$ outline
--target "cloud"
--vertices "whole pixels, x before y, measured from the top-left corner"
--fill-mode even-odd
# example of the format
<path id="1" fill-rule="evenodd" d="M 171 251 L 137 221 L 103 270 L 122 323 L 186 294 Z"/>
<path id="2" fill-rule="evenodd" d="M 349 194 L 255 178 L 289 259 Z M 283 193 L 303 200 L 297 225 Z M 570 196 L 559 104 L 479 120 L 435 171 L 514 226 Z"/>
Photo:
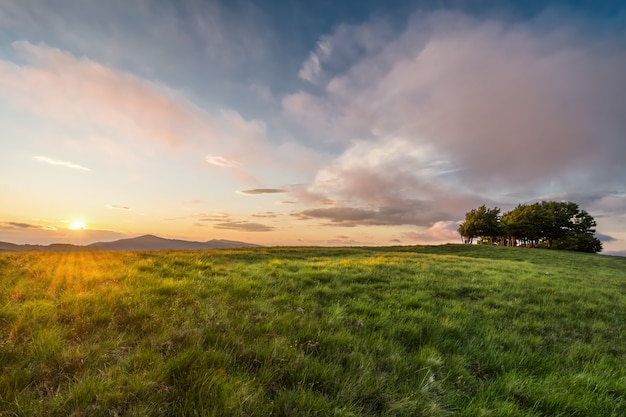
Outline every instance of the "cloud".
<path id="1" fill-rule="evenodd" d="M 259 189 L 254 189 L 244 190 L 238 191 L 238 193 L 246 195 L 259 195 L 276 194 L 280 194 L 285 193 L 288 191 L 282 189 L 264 188 L 257 188 Z"/>
<path id="2" fill-rule="evenodd" d="M 308 188 L 290 187 L 290 193 L 313 206 L 325 205 L 326 207 L 306 209 L 293 214 L 302 219 L 326 219 L 333 225 L 351 226 L 368 225 L 410 225 L 427 226 L 438 220 L 456 221 L 464 216 L 465 208 L 485 203 L 484 199 L 461 188 L 448 184 L 445 180 L 454 170 L 450 162 L 426 146 L 415 146 L 407 138 L 391 137 L 378 141 L 355 143 L 339 157 L 318 172 L 313 182 Z"/>
<path id="3" fill-rule="evenodd" d="M 122 210 L 130 210 L 130 207 L 126 206 L 118 205 L 107 205 L 106 207 L 111 209 Z"/>
<path id="4" fill-rule="evenodd" d="M 354 149 L 354 142 L 382 144 L 392 138 L 402 138 L 406 143 L 405 149 L 425 149 L 438 160 L 445 162 L 444 170 L 449 170 L 447 184 L 455 183 L 474 193 L 488 193 L 504 188 L 536 192 L 549 181 L 554 185 L 573 189 L 599 181 L 620 187 L 626 178 L 623 161 L 626 156 L 626 142 L 623 137 L 626 126 L 623 110 L 626 106 L 626 33 L 613 27 L 601 32 L 578 21 L 564 17 L 542 16 L 545 20 L 507 24 L 494 20 L 479 21 L 460 13 L 435 12 L 414 14 L 403 31 L 391 36 L 372 22 L 337 29 L 321 38 L 317 48 L 303 65 L 299 76 L 316 82 L 321 87 L 317 92 L 299 91 L 285 97 L 282 103 L 285 116 L 299 125 L 309 137 L 341 142 Z M 333 51 L 352 49 L 361 51 L 347 58 Z M 403 154 L 389 155 L 389 166 L 393 159 L 404 160 Z M 347 173 L 335 176 L 341 181 L 351 181 Z M 369 33 L 369 37 L 359 37 L 358 33 Z M 381 190 L 374 185 L 366 190 Z"/>
<path id="5" fill-rule="evenodd" d="M 603 242 L 613 242 L 617 240 L 617 239 L 609 235 L 598 233 L 596 231 L 595 236 Z"/>
<path id="6" fill-rule="evenodd" d="M 207 155 L 207 163 L 234 168 L 228 173 L 252 183 L 256 182 L 251 170 L 274 159 L 266 135 L 266 126 L 262 121 L 244 119 L 238 112 L 222 108 L 211 113 L 187 99 L 182 92 L 155 81 L 148 80 L 131 73 L 103 65 L 87 57 L 78 57 L 68 52 L 42 44 L 37 45 L 24 41 L 15 41 L 12 45 L 23 64 L 0 59 L 0 100 L 22 111 L 28 112 L 53 125 L 68 128 L 77 136 L 86 137 L 90 142 L 94 152 L 103 150 L 117 155 L 142 153 L 150 156 L 160 149 L 145 144 L 159 144 L 167 150 L 195 149 L 209 145 L 222 155 Z M 77 169 L 87 169 L 78 165 L 39 156 L 42 161 Z M 92 134 L 98 132 L 97 138 Z"/>
<path id="7" fill-rule="evenodd" d="M 434 208 L 432 203 L 410 200 L 403 200 L 396 203 L 373 208 L 348 207 L 348 206 L 324 208 L 307 209 L 291 214 L 300 220 L 323 219 L 331 222 L 326 225 L 331 225 L 347 227 L 368 226 L 411 225 L 418 225 L 431 223 L 436 219 L 443 217 L 448 217 L 448 215 L 441 213 Z"/>
<path id="8" fill-rule="evenodd" d="M 204 159 L 209 163 L 218 166 L 222 167 L 235 168 L 239 166 L 239 163 L 233 160 L 229 160 L 221 156 L 213 156 L 209 155 Z"/>
<path id="9" fill-rule="evenodd" d="M 0 222 L 0 228 L 7 229 L 27 229 L 46 230 L 53 231 L 57 230 L 56 228 L 51 226 L 34 224 L 19 222 Z"/>
<path id="10" fill-rule="evenodd" d="M 217 229 L 231 230 L 247 232 L 266 232 L 273 231 L 274 228 L 262 224 L 249 222 L 245 221 L 231 221 L 217 224 L 216 223 L 213 227 Z"/>
<path id="11" fill-rule="evenodd" d="M 458 223 L 449 221 L 438 221 L 431 225 L 428 229 L 417 232 L 412 231 L 403 233 L 402 236 L 406 239 L 420 243 L 442 243 L 459 242 L 460 236 L 457 230 L 458 228 Z"/>
<path id="12" fill-rule="evenodd" d="M 223 222 L 231 217 L 230 215 L 226 214 L 214 214 L 210 215 L 204 215 L 196 220 L 204 222 Z"/>
<path id="13" fill-rule="evenodd" d="M 608 193 L 604 195 L 596 195 L 594 199 L 589 207 L 588 211 L 597 213 L 602 216 L 613 215 L 622 215 L 626 214 L 626 193 Z"/>
<path id="14" fill-rule="evenodd" d="M 353 245 L 362 244 L 362 242 L 359 242 L 352 239 L 330 239 L 324 242 L 327 244 L 334 245 Z"/>
<path id="15" fill-rule="evenodd" d="M 44 117 L 69 126 L 97 127 L 126 138 L 136 138 L 148 141 L 157 141 L 169 147 L 178 146 L 187 140 L 191 129 L 203 129 L 214 135 L 216 129 L 203 111 L 185 99 L 176 91 L 160 84 L 139 78 L 131 74 L 106 67 L 85 57 L 78 58 L 67 52 L 43 45 L 34 45 L 25 41 L 16 41 L 12 45 L 28 64 L 21 66 L 0 60 L 0 86 L 2 94 L 14 99 L 14 104 Z"/>
<path id="16" fill-rule="evenodd" d="M 613 256 L 619 256 L 626 257 L 626 250 L 622 250 L 618 251 L 605 251 L 601 252 L 601 254 Z"/>
<path id="17" fill-rule="evenodd" d="M 261 218 L 274 218 L 278 217 L 278 214 L 274 212 L 268 211 L 267 212 L 259 213 L 255 213 L 250 215 L 250 217 Z"/>
<path id="18" fill-rule="evenodd" d="M 298 73 L 298 77 L 313 84 L 322 84 L 328 81 L 328 77 L 334 73 L 340 73 L 346 70 L 358 59 L 380 51 L 393 35 L 392 26 L 387 22 L 380 19 L 370 21 L 367 25 L 341 24 L 335 29 L 333 35 L 322 35 L 316 45 L 315 50 L 311 52 L 301 67 Z"/>
<path id="19" fill-rule="evenodd" d="M 90 169 L 86 167 L 76 164 L 69 162 L 58 160 L 51 158 L 43 156 L 36 156 L 33 158 L 41 162 L 47 163 L 53 165 L 61 166 L 72 169 L 79 170 L 90 171 Z"/>

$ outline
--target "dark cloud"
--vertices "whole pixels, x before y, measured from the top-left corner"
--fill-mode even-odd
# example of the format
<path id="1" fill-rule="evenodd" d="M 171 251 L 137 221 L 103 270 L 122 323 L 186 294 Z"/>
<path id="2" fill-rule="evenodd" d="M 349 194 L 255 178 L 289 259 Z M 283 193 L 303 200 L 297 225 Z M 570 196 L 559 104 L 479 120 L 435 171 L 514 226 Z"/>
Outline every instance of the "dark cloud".
<path id="1" fill-rule="evenodd" d="M 328 220 L 334 225 L 349 227 L 364 225 L 374 226 L 375 225 L 417 225 L 430 224 L 438 219 L 451 217 L 450 215 L 439 211 L 429 203 L 420 201 L 403 200 L 394 205 L 383 206 L 375 208 L 341 207 L 318 208 L 303 210 L 291 215 L 303 220 L 316 219 L 323 219 Z"/>
<path id="2" fill-rule="evenodd" d="M 111 209 L 126 210 L 130 210 L 130 207 L 121 205 L 107 205 L 106 207 Z"/>
<path id="3" fill-rule="evenodd" d="M 52 227 L 35 224 L 24 223 L 20 222 L 2 222 L 1 224 L 0 222 L 0 227 L 4 228 L 5 229 L 33 229 L 50 230 L 54 230 L 56 229 Z"/>
<path id="4" fill-rule="evenodd" d="M 613 237 L 612 236 L 596 232 L 595 235 L 595 236 L 603 242 L 612 242 L 618 240 Z"/>
<path id="5" fill-rule="evenodd" d="M 240 194 L 251 195 L 256 195 L 275 194 L 281 194 L 286 192 L 287 191 L 282 189 L 262 188 L 258 188 L 260 189 L 255 189 L 243 190 L 239 191 Z"/>
<path id="6" fill-rule="evenodd" d="M 255 213 L 250 215 L 250 217 L 261 218 L 274 218 L 278 217 L 278 214 L 274 212 L 268 211 L 269 212 L 259 213 Z"/>
<path id="7" fill-rule="evenodd" d="M 247 232 L 268 232 L 274 230 L 274 228 L 262 224 L 249 222 L 245 221 L 230 221 L 227 222 L 216 224 L 213 227 L 217 229 L 232 230 L 242 231 Z"/>

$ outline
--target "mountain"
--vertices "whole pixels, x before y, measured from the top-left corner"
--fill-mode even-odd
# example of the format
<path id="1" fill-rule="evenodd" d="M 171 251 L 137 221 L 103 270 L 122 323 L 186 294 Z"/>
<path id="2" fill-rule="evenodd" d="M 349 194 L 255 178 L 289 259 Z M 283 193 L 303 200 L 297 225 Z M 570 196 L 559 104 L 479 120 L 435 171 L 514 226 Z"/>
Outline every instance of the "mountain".
<path id="1" fill-rule="evenodd" d="M 0 242 L 0 252 L 15 252 L 36 251 L 57 252 L 80 251 L 128 251 L 151 250 L 186 250 L 223 249 L 250 247 L 259 247 L 259 245 L 244 242 L 225 240 L 218 240 L 214 239 L 206 242 L 189 241 L 183 240 L 162 238 L 152 235 L 144 235 L 138 237 L 118 240 L 110 242 L 98 242 L 83 246 L 68 244 L 34 245 L 20 245 L 4 242 Z"/>

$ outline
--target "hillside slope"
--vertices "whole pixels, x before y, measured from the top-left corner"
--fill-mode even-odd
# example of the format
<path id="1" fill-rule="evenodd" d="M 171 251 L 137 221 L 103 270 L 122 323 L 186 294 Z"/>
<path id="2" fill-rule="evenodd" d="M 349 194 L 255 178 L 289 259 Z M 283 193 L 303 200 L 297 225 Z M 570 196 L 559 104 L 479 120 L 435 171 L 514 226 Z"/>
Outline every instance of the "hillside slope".
<path id="1" fill-rule="evenodd" d="M 0 369 L 0 415 L 211 415 L 508 416 L 577 415 L 605 417 L 626 414 L 626 258 L 531 249 L 449 245 L 436 247 L 353 248 L 260 248 L 215 251 L 26 253 L 0 253 Z"/>

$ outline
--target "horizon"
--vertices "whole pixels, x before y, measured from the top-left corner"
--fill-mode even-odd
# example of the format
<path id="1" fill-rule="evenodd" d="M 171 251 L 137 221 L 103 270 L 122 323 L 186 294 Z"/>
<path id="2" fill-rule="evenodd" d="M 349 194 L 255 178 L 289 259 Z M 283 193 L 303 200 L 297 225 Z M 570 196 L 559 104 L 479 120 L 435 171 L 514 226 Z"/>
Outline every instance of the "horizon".
<path id="1" fill-rule="evenodd" d="M 483 204 L 509 211 L 517 205 L 543 200 L 572 201 L 595 218 L 604 253 L 626 254 L 626 38 L 626 6 L 621 2 L 529 1 L 445 2 L 411 1 L 335 3 L 196 0 L 107 4 L 93 1 L 54 6 L 43 0 L 7 0 L 0 5 L 0 186 L 0 242 L 42 245 L 57 243 L 84 245 L 152 234 L 162 238 L 194 241 L 229 240 L 269 246 L 354 246 L 433 245 L 462 242 L 456 229 L 468 211 Z"/>

